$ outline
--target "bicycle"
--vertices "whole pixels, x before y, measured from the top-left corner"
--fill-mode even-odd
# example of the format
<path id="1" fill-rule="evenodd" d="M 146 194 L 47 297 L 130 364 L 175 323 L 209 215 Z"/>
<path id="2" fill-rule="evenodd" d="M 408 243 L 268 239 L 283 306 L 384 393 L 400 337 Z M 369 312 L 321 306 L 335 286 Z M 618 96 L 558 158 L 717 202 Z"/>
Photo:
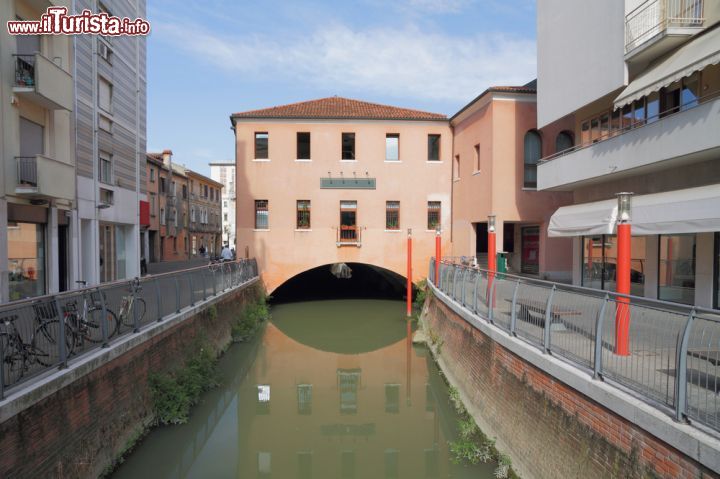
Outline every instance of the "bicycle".
<path id="1" fill-rule="evenodd" d="M 101 343 L 105 339 L 103 333 L 102 326 L 103 312 L 102 303 L 99 299 L 95 299 L 92 292 L 87 291 L 83 293 L 82 309 L 78 308 L 77 300 L 67 303 L 64 308 L 64 317 L 68 326 L 66 335 L 73 335 L 73 350 L 75 345 L 82 345 L 82 341 L 86 340 L 92 343 Z M 107 325 L 107 339 L 117 334 L 119 330 L 119 324 L 117 316 L 113 311 L 106 307 L 105 310 L 105 321 Z M 104 292 L 98 291 L 97 295 L 102 295 L 105 300 Z M 77 281 L 78 284 L 85 285 L 86 281 Z M 72 351 L 68 351 L 69 356 Z"/>
<path id="2" fill-rule="evenodd" d="M 133 328 L 135 327 L 135 314 L 137 314 L 137 319 L 138 323 L 143 320 L 146 310 L 146 302 L 138 295 L 142 291 L 142 287 L 138 278 L 136 278 L 131 282 L 130 289 L 130 294 L 123 297 L 118 315 L 121 324 L 128 327 Z"/>

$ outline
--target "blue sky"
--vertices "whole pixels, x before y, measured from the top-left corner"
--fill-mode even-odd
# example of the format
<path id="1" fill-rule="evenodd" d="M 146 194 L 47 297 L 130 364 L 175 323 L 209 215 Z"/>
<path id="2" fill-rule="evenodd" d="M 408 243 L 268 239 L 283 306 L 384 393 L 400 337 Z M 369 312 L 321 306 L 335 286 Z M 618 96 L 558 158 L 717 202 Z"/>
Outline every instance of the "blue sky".
<path id="1" fill-rule="evenodd" d="M 336 95 L 451 115 L 490 85 L 521 85 L 535 77 L 535 0 L 268 0 L 264 1 L 224 0 L 148 0 L 148 15 L 153 27 L 148 42 L 148 151 L 173 150 L 175 160 L 203 173 L 209 173 L 208 162 L 235 159 L 229 115 L 235 112 Z"/>

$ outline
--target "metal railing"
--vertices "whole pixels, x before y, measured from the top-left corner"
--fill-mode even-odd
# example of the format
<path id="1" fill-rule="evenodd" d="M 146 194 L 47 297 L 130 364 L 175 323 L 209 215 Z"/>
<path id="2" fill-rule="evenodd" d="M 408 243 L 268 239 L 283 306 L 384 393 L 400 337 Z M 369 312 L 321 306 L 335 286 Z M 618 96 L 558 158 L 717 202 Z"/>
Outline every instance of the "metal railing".
<path id="1" fill-rule="evenodd" d="M 692 420 L 720 432 L 720 311 L 532 279 L 503 273 L 493 273 L 443 258 L 436 282 L 434 258 L 430 261 L 429 280 L 443 292 L 482 319 L 550 354 L 556 355 L 586 370 L 596 379 L 604 379 L 633 391 L 657 407 L 671 413 L 678 421 Z M 618 333 L 627 324 L 629 355 L 618 354 Z"/>
<path id="2" fill-rule="evenodd" d="M 668 28 L 677 27 L 697 27 L 702 25 L 704 21 L 703 12 L 704 0 L 648 0 L 627 15 L 625 23 L 625 51 L 629 52 Z"/>
<path id="3" fill-rule="evenodd" d="M 362 228 L 360 226 L 350 227 L 345 227 L 341 226 L 337 228 L 337 234 L 336 243 L 338 246 L 347 245 L 357 246 L 361 245 Z"/>
<path id="4" fill-rule="evenodd" d="M 26 185 L 36 187 L 37 185 L 37 157 L 34 156 L 30 157 L 15 157 L 17 169 L 17 185 Z"/>
<path id="5" fill-rule="evenodd" d="M 48 370 L 67 367 L 68 361 L 110 344 L 119 338 L 140 331 L 144 326 L 159 321 L 188 307 L 249 281 L 258 276 L 257 262 L 253 259 L 243 259 L 238 261 L 219 263 L 163 274 L 154 275 L 79 289 L 55 295 L 42 296 L 0 305 L 0 400 L 6 392 L 15 390 Z"/>
<path id="6" fill-rule="evenodd" d="M 583 149 L 590 148 L 597 144 L 626 134 L 637 129 L 651 125 L 684 112 L 703 106 L 710 101 L 720 98 L 720 89 L 716 89 L 687 101 L 677 106 L 666 109 L 656 114 L 639 119 L 625 120 L 630 122 L 630 124 L 617 128 L 609 126 L 607 132 L 599 136 L 588 141 L 583 141 L 569 148 L 554 153 L 542 158 L 538 161 L 538 165 L 540 165 Z M 623 121 L 622 113 L 619 120 Z M 608 119 L 610 119 L 610 113 L 608 113 Z"/>

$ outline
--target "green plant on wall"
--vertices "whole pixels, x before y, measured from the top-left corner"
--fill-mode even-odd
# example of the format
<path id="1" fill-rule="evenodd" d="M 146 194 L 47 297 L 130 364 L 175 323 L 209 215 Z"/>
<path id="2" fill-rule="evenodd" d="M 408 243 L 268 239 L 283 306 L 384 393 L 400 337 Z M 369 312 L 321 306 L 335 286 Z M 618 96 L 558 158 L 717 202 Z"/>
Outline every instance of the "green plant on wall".
<path id="1" fill-rule="evenodd" d="M 266 321 L 270 318 L 270 314 L 269 307 L 267 303 L 267 297 L 261 293 L 256 302 L 250 304 L 245 307 L 234 321 L 231 328 L 231 334 L 234 341 L 245 341 L 252 337 L 257 331 L 262 323 Z"/>

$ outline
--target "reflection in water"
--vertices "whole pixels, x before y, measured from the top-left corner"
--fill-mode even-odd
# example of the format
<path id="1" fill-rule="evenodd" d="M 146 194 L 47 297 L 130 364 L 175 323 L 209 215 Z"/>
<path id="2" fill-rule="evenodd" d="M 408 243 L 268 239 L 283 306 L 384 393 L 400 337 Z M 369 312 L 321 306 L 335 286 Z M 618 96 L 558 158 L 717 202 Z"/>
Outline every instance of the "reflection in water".
<path id="1" fill-rule="evenodd" d="M 397 478 L 492 477 L 493 466 L 464 467 L 450 464 L 447 441 L 455 437 L 457 417 L 449 406 L 446 387 L 425 349 L 411 346 L 411 329 L 403 316 L 403 304 L 395 301 L 348 300 L 288 304 L 274 307 L 272 321 L 254 342 L 233 347 L 220 362 L 222 386 L 206 395 L 202 404 L 195 409 L 188 425 L 159 428 L 152 432 L 116 473 L 115 477 L 183 478 L 188 477 L 283 478 Z M 347 317 L 360 318 L 356 311 L 371 311 L 374 317 L 367 321 L 366 329 L 342 319 Z M 341 354 L 342 349 L 367 352 Z M 320 342 L 314 340 L 314 334 L 323 337 Z"/>

